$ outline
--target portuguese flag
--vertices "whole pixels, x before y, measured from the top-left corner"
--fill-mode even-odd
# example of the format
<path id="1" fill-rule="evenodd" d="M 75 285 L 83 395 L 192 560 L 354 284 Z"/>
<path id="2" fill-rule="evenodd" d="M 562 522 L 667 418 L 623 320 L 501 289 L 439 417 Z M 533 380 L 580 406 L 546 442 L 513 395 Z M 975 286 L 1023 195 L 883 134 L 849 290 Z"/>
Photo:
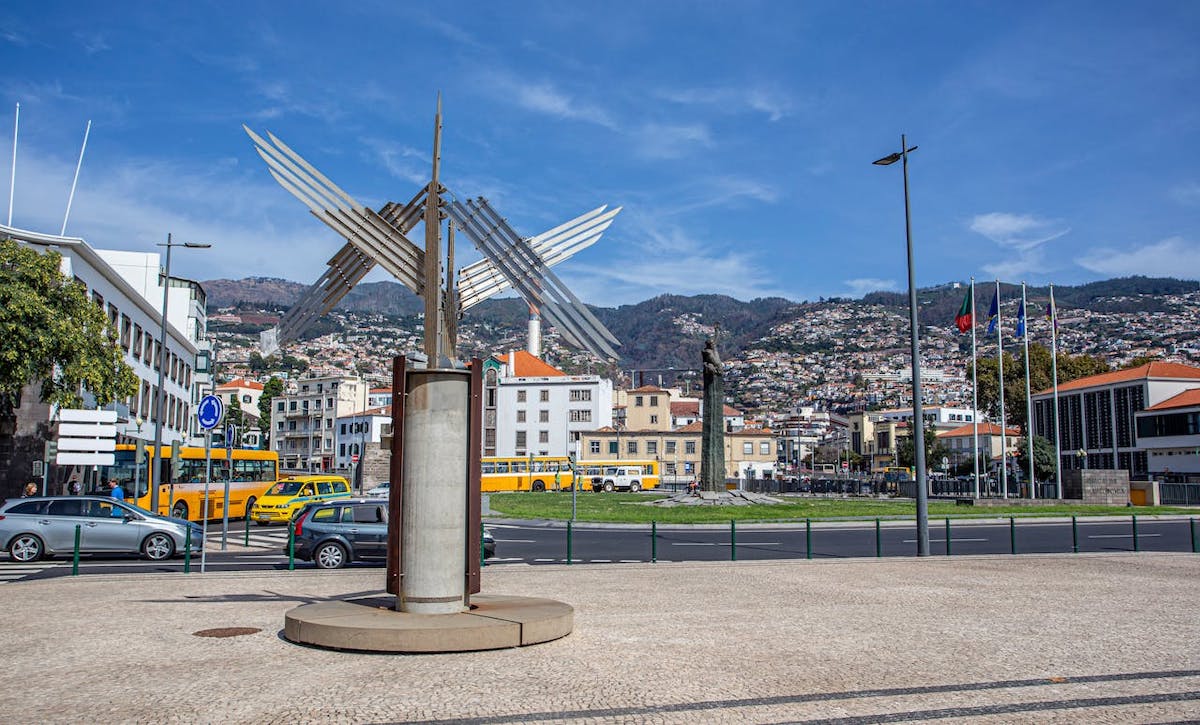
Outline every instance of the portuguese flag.
<path id="1" fill-rule="evenodd" d="M 968 289 L 955 319 L 956 325 L 960 333 L 964 333 L 971 329 L 973 322 L 971 291 L 972 290 Z"/>

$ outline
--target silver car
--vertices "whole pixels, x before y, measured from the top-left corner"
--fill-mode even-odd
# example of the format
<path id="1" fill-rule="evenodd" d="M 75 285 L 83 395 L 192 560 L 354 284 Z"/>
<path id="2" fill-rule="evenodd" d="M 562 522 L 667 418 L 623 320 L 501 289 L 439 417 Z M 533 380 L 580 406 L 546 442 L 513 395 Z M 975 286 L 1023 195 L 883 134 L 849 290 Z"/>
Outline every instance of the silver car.
<path id="1" fill-rule="evenodd" d="M 8 500 L 0 508 L 0 548 L 8 551 L 13 561 L 30 562 L 42 557 L 73 553 L 78 528 L 80 553 L 139 553 L 151 560 L 166 560 L 184 549 L 189 529 L 192 549 L 199 552 L 203 545 L 204 530 L 198 524 L 158 515 L 134 505 L 106 496 L 56 496 Z"/>

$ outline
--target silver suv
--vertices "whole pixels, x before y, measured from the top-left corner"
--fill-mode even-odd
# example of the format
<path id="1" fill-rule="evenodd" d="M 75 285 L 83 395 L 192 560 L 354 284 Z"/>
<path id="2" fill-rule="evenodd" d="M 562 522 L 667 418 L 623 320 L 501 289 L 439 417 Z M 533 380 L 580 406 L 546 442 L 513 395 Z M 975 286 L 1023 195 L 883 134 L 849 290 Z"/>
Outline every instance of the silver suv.
<path id="1" fill-rule="evenodd" d="M 139 553 L 152 560 L 165 560 L 183 550 L 190 528 L 192 549 L 198 553 L 203 547 L 204 533 L 199 524 L 158 515 L 134 505 L 106 496 L 77 496 L 37 497 L 9 500 L 0 507 L 0 548 L 8 551 L 13 561 L 30 562 L 40 558 L 73 553 L 78 526 L 80 553 Z"/>

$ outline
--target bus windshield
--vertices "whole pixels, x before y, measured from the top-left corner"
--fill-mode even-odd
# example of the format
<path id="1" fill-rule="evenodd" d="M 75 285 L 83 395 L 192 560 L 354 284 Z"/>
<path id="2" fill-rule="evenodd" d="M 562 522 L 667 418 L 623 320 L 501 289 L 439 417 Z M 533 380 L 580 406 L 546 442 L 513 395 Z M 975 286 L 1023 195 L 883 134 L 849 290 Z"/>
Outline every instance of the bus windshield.
<path id="1" fill-rule="evenodd" d="M 147 471 L 147 466 L 144 462 L 137 465 L 135 476 L 134 452 L 130 450 L 117 450 L 114 454 L 114 465 L 101 467 L 98 478 L 100 489 L 97 493 L 108 494 L 107 482 L 112 479 L 116 479 L 128 496 L 133 493 L 134 482 L 136 477 L 138 485 L 137 497 L 145 496 L 148 492 Z"/>

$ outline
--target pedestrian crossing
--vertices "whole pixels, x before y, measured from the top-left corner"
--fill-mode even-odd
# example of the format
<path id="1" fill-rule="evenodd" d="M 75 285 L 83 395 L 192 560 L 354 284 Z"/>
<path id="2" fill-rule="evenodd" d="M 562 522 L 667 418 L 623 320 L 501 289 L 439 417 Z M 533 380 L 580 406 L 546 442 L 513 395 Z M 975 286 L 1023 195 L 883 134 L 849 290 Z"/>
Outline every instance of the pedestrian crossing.
<path id="1" fill-rule="evenodd" d="M 262 549 L 269 549 L 276 553 L 286 548 L 288 539 L 288 526 L 271 526 L 267 527 L 252 525 L 249 530 L 248 542 L 249 548 Z M 227 550 L 234 550 L 246 548 L 247 540 L 246 530 L 242 522 L 231 522 L 226 538 Z M 221 540 L 221 525 L 214 526 L 210 525 L 206 533 L 206 548 L 210 551 L 220 548 Z"/>
<path id="2" fill-rule="evenodd" d="M 5 562 L 0 563 L 0 585 L 23 579 L 49 569 L 60 567 L 66 565 L 62 562 L 46 561 L 26 563 Z"/>

